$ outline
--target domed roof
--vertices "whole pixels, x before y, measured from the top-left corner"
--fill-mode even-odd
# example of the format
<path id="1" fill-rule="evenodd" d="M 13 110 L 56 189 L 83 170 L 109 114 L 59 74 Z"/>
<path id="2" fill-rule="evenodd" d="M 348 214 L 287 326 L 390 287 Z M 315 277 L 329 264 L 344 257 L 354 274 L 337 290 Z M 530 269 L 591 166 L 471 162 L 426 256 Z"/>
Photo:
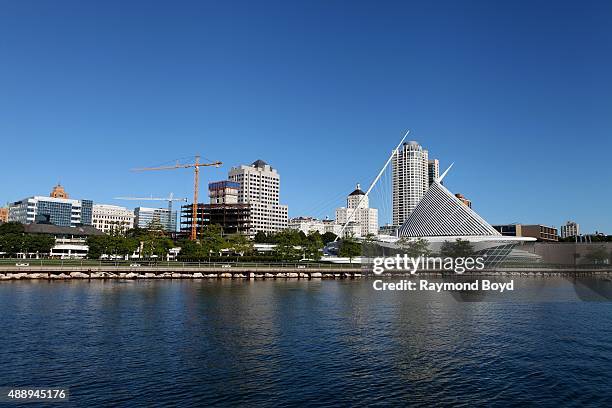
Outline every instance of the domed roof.
<path id="1" fill-rule="evenodd" d="M 350 196 L 361 195 L 365 195 L 365 194 L 360 188 L 360 184 L 358 183 L 355 190 L 348 195 Z"/>
<path id="2" fill-rule="evenodd" d="M 262 168 L 266 166 L 267 164 L 266 162 L 260 159 L 259 159 L 252 163 L 252 166 L 258 168 Z"/>

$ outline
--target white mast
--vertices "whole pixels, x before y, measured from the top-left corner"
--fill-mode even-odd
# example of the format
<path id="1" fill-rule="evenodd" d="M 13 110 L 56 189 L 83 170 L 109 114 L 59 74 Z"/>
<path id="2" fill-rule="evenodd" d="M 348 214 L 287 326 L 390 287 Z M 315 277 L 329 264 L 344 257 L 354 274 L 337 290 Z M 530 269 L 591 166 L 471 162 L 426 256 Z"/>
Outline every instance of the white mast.
<path id="1" fill-rule="evenodd" d="M 341 237 L 343 236 L 344 231 L 347 226 L 352 220 L 357 210 L 361 205 L 364 200 L 369 194 L 384 172 L 395 154 L 401 146 L 411 130 L 407 130 L 403 137 L 397 146 L 393 151 L 383 167 L 380 171 L 377 176 L 371 184 L 365 194 L 360 200 L 356 209 L 353 210 L 349 215 L 346 222 L 343 226 L 339 234 L 334 241 L 335 242 Z"/>

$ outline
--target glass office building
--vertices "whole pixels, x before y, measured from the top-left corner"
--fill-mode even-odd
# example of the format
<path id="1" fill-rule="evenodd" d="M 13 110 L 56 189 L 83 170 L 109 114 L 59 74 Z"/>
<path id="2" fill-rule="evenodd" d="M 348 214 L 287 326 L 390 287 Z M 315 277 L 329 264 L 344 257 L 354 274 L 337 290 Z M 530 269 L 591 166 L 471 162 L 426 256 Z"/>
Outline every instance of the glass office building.
<path id="1" fill-rule="evenodd" d="M 25 224 L 30 224 L 43 221 L 59 226 L 70 227 L 81 225 L 92 225 L 92 215 L 93 201 L 89 200 L 79 200 L 41 196 L 34 196 L 9 204 L 9 221 L 19 222 Z"/>

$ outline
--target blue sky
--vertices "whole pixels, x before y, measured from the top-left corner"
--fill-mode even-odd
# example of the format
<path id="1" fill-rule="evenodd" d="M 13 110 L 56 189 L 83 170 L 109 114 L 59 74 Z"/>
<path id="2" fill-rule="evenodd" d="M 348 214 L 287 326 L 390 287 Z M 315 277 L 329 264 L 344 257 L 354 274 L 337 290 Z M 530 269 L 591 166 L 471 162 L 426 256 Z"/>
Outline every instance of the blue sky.
<path id="1" fill-rule="evenodd" d="M 332 215 L 357 182 L 368 185 L 406 129 L 445 166 L 455 163 L 444 184 L 474 201 L 474 209 L 491 223 L 519 222 L 559 225 L 569 218 L 578 221 L 585 230 L 612 233 L 612 167 L 610 163 L 612 112 L 612 10 L 611 2 L 515 1 L 447 1 L 415 2 L 303 1 L 154 2 L 0 1 L 0 203 L 47 193 L 59 180 L 73 197 L 120 204 L 111 198 L 120 195 L 167 195 L 192 196 L 192 171 L 184 170 L 132 174 L 130 168 L 166 163 L 198 153 L 207 158 L 224 162 L 223 168 L 203 170 L 204 182 L 225 178 L 230 167 L 263 158 L 281 173 L 281 201 L 289 206 L 290 215 Z M 381 222 L 390 219 L 389 185 L 381 185 L 372 195 L 373 204 L 381 209 Z"/>

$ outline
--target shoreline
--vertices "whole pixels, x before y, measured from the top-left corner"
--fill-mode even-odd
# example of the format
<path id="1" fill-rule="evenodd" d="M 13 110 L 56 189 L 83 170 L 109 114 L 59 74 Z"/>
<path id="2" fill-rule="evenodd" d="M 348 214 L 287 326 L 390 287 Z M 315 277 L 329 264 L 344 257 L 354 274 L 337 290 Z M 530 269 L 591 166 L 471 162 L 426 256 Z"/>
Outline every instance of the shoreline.
<path id="1" fill-rule="evenodd" d="M 29 280 L 77 280 L 106 279 L 115 280 L 164 279 L 301 279 L 305 280 L 316 279 L 367 279 L 371 278 L 380 279 L 429 277 L 478 277 L 482 276 L 507 277 L 514 277 L 518 276 L 539 278 L 565 276 L 573 277 L 586 276 L 600 277 L 608 279 L 612 276 L 612 268 L 573 269 L 545 268 L 536 269 L 518 268 L 501 268 L 458 274 L 446 271 L 425 271 L 414 274 L 406 273 L 391 273 L 387 272 L 380 275 L 373 274 L 370 268 L 344 268 L 336 270 L 328 268 L 300 268 L 258 267 L 212 268 L 131 268 L 124 267 L 102 268 L 68 267 L 30 267 L 28 271 L 21 270 L 17 267 L 0 268 L 0 281 Z"/>

